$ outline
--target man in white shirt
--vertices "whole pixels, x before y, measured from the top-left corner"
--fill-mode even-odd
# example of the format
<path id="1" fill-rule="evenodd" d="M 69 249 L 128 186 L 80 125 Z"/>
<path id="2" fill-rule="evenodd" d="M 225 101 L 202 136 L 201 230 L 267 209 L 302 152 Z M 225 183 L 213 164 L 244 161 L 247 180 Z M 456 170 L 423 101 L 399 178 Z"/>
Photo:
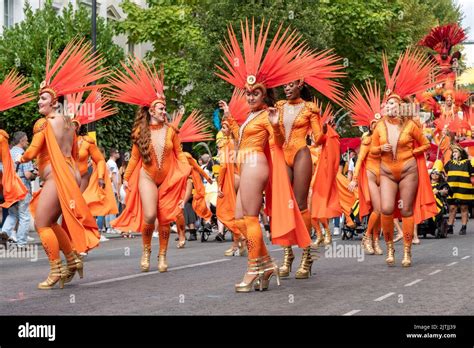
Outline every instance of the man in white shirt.
<path id="1" fill-rule="evenodd" d="M 113 190 L 116 200 L 118 207 L 119 197 L 119 170 L 116 161 L 120 158 L 120 154 L 118 150 L 112 147 L 109 151 L 109 158 L 106 164 L 108 168 Z M 113 230 L 110 225 L 110 221 L 114 220 L 117 216 L 112 214 L 105 217 L 105 223 L 107 227 L 107 231 L 110 233 Z"/>

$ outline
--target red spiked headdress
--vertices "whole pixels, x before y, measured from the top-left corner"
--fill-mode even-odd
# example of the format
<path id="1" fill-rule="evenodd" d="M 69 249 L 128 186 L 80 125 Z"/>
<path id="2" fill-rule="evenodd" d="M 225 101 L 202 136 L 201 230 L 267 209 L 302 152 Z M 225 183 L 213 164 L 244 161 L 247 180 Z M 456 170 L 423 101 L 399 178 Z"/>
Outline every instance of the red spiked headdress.
<path id="1" fill-rule="evenodd" d="M 204 118 L 199 110 L 193 110 L 180 127 L 179 125 L 184 115 L 183 112 L 178 111 L 174 113 L 171 124 L 175 128 L 180 130 L 178 134 L 179 138 L 182 143 L 189 142 L 209 141 L 214 139 L 211 131 L 205 129 L 208 127 L 208 122 Z"/>
<path id="2" fill-rule="evenodd" d="M 435 64 L 426 57 L 418 50 L 413 50 L 409 48 L 400 56 L 391 75 L 389 71 L 387 58 L 385 54 L 383 56 L 383 68 L 386 85 L 386 91 L 384 97 L 384 101 L 386 101 L 390 98 L 395 97 L 401 100 L 407 97 L 424 91 L 435 86 L 436 85 Z"/>
<path id="3" fill-rule="evenodd" d="M 381 107 L 380 88 L 375 81 L 373 85 L 368 81 L 366 81 L 366 88 L 362 87 L 362 92 L 354 86 L 352 88 L 349 94 L 346 104 L 347 107 L 350 111 L 355 126 L 365 126 L 369 127 L 372 121 L 377 120 L 381 118 Z"/>
<path id="4" fill-rule="evenodd" d="M 308 76 L 308 61 L 302 58 L 309 59 L 309 52 L 303 54 L 304 43 L 299 43 L 301 36 L 294 31 L 289 34 L 289 27 L 281 34 L 282 26 L 279 27 L 265 55 L 264 50 L 270 26 L 270 22 L 264 31 L 264 23 L 263 21 L 257 40 L 255 36 L 255 27 L 252 19 L 251 30 L 247 19 L 244 26 L 241 21 L 242 40 L 244 53 L 242 53 L 239 43 L 232 26 L 229 25 L 228 30 L 229 40 L 220 46 L 224 54 L 223 60 L 226 69 L 217 66 L 220 72 L 215 74 L 239 89 L 247 88 L 252 90 L 258 87 L 265 89 L 279 86 Z"/>
<path id="5" fill-rule="evenodd" d="M 40 93 L 49 92 L 55 101 L 59 96 L 90 90 L 98 87 L 96 86 L 86 86 L 89 84 L 107 75 L 107 70 L 104 68 L 97 69 L 98 66 L 102 64 L 102 60 L 100 56 L 93 53 L 90 43 L 84 42 L 84 39 L 73 39 L 64 49 L 52 67 L 51 66 L 51 52 L 49 48 L 47 52 L 45 80 L 41 84 L 40 89 Z"/>
<path id="6" fill-rule="evenodd" d="M 17 73 L 16 71 L 12 70 L 6 77 L 2 84 L 0 84 L 0 111 L 4 111 L 10 108 L 20 105 L 29 101 L 33 99 L 33 95 L 29 92 L 24 94 L 21 94 L 31 85 L 25 82 L 25 78 Z"/>
<path id="7" fill-rule="evenodd" d="M 231 99 L 228 104 L 230 113 L 235 120 L 241 126 L 245 121 L 250 111 L 250 108 L 247 102 L 245 95 L 245 91 L 240 89 L 235 88 L 233 93 Z M 224 120 L 223 123 L 227 121 Z"/>
<path id="8" fill-rule="evenodd" d="M 81 105 L 83 95 L 83 92 L 67 96 L 68 107 L 74 116 L 74 121 L 80 125 L 84 125 L 110 116 L 117 113 L 117 108 L 111 107 L 110 105 L 106 105 L 109 100 L 103 97 L 101 91 L 97 89 L 93 89 Z"/>
<path id="9" fill-rule="evenodd" d="M 164 93 L 164 74 L 163 65 L 158 72 L 155 67 L 151 67 L 145 62 L 136 57 L 130 57 L 128 58 L 129 66 L 122 62 L 125 72 L 117 71 L 115 76 L 109 79 L 113 86 L 109 92 L 110 99 L 115 101 L 147 107 L 151 107 L 158 102 L 166 104 Z"/>
<path id="10" fill-rule="evenodd" d="M 419 41 L 418 45 L 428 47 L 436 51 L 440 54 L 449 54 L 453 46 L 457 45 L 466 39 L 465 31 L 455 23 L 453 24 L 449 24 L 432 28 L 429 34 Z"/>

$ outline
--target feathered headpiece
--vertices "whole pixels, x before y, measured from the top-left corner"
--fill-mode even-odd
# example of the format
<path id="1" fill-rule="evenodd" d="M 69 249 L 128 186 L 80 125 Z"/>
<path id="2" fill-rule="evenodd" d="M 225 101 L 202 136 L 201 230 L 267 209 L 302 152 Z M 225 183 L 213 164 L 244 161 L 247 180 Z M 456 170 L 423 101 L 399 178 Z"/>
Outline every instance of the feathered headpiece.
<path id="1" fill-rule="evenodd" d="M 109 81 L 113 86 L 109 91 L 109 95 L 111 100 L 117 101 L 125 103 L 138 105 L 144 107 L 151 107 L 158 102 L 166 104 L 164 93 L 164 71 L 162 66 L 160 71 L 157 71 L 155 67 L 150 67 L 147 63 L 140 60 L 139 58 L 130 56 L 128 60 L 130 66 L 127 66 L 124 62 L 120 63 L 126 72 L 118 71 Z"/>
<path id="2" fill-rule="evenodd" d="M 362 92 L 354 86 L 352 88 L 349 94 L 346 104 L 347 107 L 350 111 L 355 126 L 364 126 L 369 127 L 372 121 L 377 120 L 381 118 L 381 105 L 380 88 L 375 81 L 373 85 L 368 81 L 366 81 L 366 86 L 362 88 Z"/>
<path id="3" fill-rule="evenodd" d="M 78 123 L 79 125 L 84 125 L 110 116 L 118 112 L 117 108 L 111 107 L 110 105 L 106 105 L 109 100 L 103 97 L 101 91 L 97 89 L 93 89 L 81 105 L 83 94 L 83 92 L 67 96 L 68 108 L 68 112 L 74 116 L 73 121 Z"/>
<path id="4" fill-rule="evenodd" d="M 383 70 L 386 83 L 386 91 L 384 97 L 384 101 L 394 97 L 402 100 L 407 97 L 424 91 L 436 85 L 435 63 L 431 61 L 418 50 L 413 50 L 409 48 L 400 56 L 391 75 L 389 70 L 387 57 L 383 53 Z"/>
<path id="5" fill-rule="evenodd" d="M 416 94 L 416 99 L 420 104 L 423 109 L 427 111 L 431 111 L 435 114 L 435 118 L 440 111 L 440 105 L 430 92 L 422 92 L 424 93 L 420 93 Z"/>
<path id="6" fill-rule="evenodd" d="M 237 123 L 240 125 L 244 123 L 250 111 L 250 108 L 247 102 L 245 95 L 245 91 L 240 89 L 235 88 L 233 93 L 228 105 L 230 113 Z M 225 120 L 222 122 L 226 122 Z"/>
<path id="7" fill-rule="evenodd" d="M 330 103 L 327 103 L 325 109 L 324 107 L 324 111 L 321 113 L 320 122 L 321 125 L 327 122 L 329 121 L 327 120 L 333 119 L 334 115 L 333 109 Z M 320 101 L 315 98 L 313 101 L 317 108 L 318 109 L 322 111 L 323 109 L 323 105 Z"/>
<path id="8" fill-rule="evenodd" d="M 217 66 L 220 72 L 215 74 L 237 88 L 252 90 L 256 88 L 261 88 L 265 89 L 280 86 L 289 82 L 302 79 L 308 75 L 309 68 L 308 63 L 310 51 L 302 52 L 306 45 L 300 41 L 301 37 L 295 31 L 289 32 L 289 27 L 281 34 L 282 27 L 281 24 L 264 56 L 264 50 L 270 26 L 270 22 L 264 31 L 264 23 L 263 21 L 257 40 L 255 36 L 255 27 L 253 19 L 250 30 L 247 18 L 244 26 L 241 21 L 242 40 L 244 53 L 242 53 L 239 43 L 232 26 L 228 26 L 229 40 L 220 46 L 224 54 L 222 58 L 226 69 Z"/>
<path id="9" fill-rule="evenodd" d="M 436 51 L 440 54 L 450 54 L 452 47 L 460 43 L 466 39 L 465 31 L 456 23 L 452 24 L 449 24 L 432 28 L 429 34 L 419 41 L 418 45 L 428 47 Z"/>
<path id="10" fill-rule="evenodd" d="M 51 51 L 48 47 L 47 51 L 45 80 L 40 84 L 40 94 L 47 92 L 52 95 L 54 101 L 58 99 L 57 98 L 68 94 L 72 94 L 93 89 L 99 86 L 87 85 L 109 74 L 105 68 L 96 68 L 102 64 L 101 57 L 93 52 L 90 43 L 86 43 L 83 39 L 73 39 L 66 46 L 52 67 L 51 66 Z"/>
<path id="11" fill-rule="evenodd" d="M 184 113 L 180 111 L 177 111 L 173 114 L 171 124 L 175 128 L 180 130 L 178 134 L 179 138 L 182 143 L 188 142 L 192 142 L 209 141 L 214 139 L 212 132 L 205 129 L 209 126 L 208 122 L 204 118 L 199 110 L 193 110 L 180 127 L 179 125 L 184 115 Z"/>
<path id="12" fill-rule="evenodd" d="M 33 99 L 33 94 L 30 92 L 22 94 L 30 85 L 29 83 L 25 83 L 26 79 L 17 72 L 13 70 L 6 76 L 4 81 L 0 85 L 0 111 L 4 111 L 10 108 L 20 105 L 29 101 Z"/>

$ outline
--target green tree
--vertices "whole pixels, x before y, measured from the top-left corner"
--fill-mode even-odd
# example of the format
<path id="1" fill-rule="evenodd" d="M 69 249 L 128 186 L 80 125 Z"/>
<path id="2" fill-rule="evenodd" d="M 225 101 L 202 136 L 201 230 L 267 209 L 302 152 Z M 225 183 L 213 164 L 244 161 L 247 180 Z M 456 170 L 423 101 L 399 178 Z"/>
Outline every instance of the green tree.
<path id="1" fill-rule="evenodd" d="M 91 34 L 90 13 L 84 6 L 75 11 L 70 4 L 61 14 L 57 14 L 50 0 L 45 3 L 43 9 L 33 12 L 29 4 L 25 4 L 25 20 L 10 28 L 5 28 L 3 34 L 0 38 L 0 79 L 4 77 L 13 67 L 20 71 L 32 84 L 32 90 L 37 91 L 45 73 L 45 65 L 46 49 L 49 42 L 54 58 L 58 57 L 62 50 L 71 39 L 78 36 L 90 39 Z M 115 147 L 121 149 L 128 149 L 130 145 L 130 131 L 133 123 L 134 111 L 130 106 L 121 104 L 117 115 L 98 121 L 96 127 L 99 145 L 106 147 L 104 148 Z M 104 58 L 104 65 L 110 68 L 118 67 L 120 62 L 124 57 L 123 49 L 113 43 L 112 39 L 114 34 L 112 28 L 101 18 L 97 19 L 97 48 Z M 31 133 L 33 124 L 40 116 L 37 111 L 36 99 L 23 105 L 4 112 L 1 116 L 8 132 L 13 132 L 17 130 L 25 130 Z"/>

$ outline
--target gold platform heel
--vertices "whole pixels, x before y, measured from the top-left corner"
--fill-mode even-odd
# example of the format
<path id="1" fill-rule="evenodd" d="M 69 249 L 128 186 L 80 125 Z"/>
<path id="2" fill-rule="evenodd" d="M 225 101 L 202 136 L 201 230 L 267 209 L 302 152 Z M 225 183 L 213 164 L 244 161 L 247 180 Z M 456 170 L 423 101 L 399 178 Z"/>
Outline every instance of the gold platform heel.
<path id="1" fill-rule="evenodd" d="M 316 233 L 317 235 L 316 241 L 310 245 L 312 249 L 317 249 L 322 246 L 324 245 L 324 237 L 321 231 Z"/>
<path id="2" fill-rule="evenodd" d="M 76 270 L 82 280 L 83 276 L 83 262 L 82 260 L 75 251 L 70 252 L 67 256 L 66 254 L 67 266 L 68 275 L 65 281 L 65 283 L 69 283 L 73 278 L 76 272 Z"/>
<path id="3" fill-rule="evenodd" d="M 326 230 L 325 228 L 325 232 L 324 245 L 326 246 L 330 245 L 332 242 L 332 237 L 331 232 L 329 228 L 329 226 Z"/>
<path id="4" fill-rule="evenodd" d="M 67 268 L 62 265 L 61 259 L 57 259 L 59 260 L 50 261 L 50 272 L 46 280 L 38 284 L 38 289 L 47 290 L 52 289 L 55 284 L 59 282 L 60 288 L 63 289 L 65 281 L 69 274 Z"/>
<path id="5" fill-rule="evenodd" d="M 386 261 L 387 265 L 392 266 L 395 264 L 394 253 L 395 255 L 394 242 L 392 241 L 388 241 L 390 242 L 386 242 L 387 248 L 387 257 L 385 261 Z"/>
<path id="6" fill-rule="evenodd" d="M 373 246 L 373 242 L 372 238 L 366 235 L 364 235 L 362 242 L 362 244 L 363 248 L 366 253 L 366 254 L 373 255 L 375 252 Z"/>
<path id="7" fill-rule="evenodd" d="M 411 265 L 411 245 L 404 244 L 404 255 L 401 263 L 403 267 L 410 267 Z"/>
<path id="8" fill-rule="evenodd" d="M 290 247 L 284 247 L 284 257 L 282 265 L 279 269 L 279 277 L 288 277 L 290 274 L 293 262 L 295 257 L 294 256 L 291 245 Z"/>
<path id="9" fill-rule="evenodd" d="M 224 252 L 224 256 L 230 256 L 228 257 L 234 256 L 238 253 L 239 249 L 239 247 L 236 247 L 232 246 L 232 247 L 228 249 Z"/>
<path id="10" fill-rule="evenodd" d="M 166 257 L 166 253 L 161 253 L 163 254 L 159 254 L 158 261 L 158 270 L 160 273 L 167 272 L 168 268 L 167 260 Z"/>
<path id="11" fill-rule="evenodd" d="M 144 272 L 148 272 L 150 267 L 150 266 L 151 246 L 144 246 L 141 259 L 141 271 Z"/>
<path id="12" fill-rule="evenodd" d="M 268 255 L 263 258 L 262 266 L 263 270 L 263 276 L 258 282 L 255 286 L 255 290 L 263 291 L 268 290 L 270 281 L 272 277 L 276 277 L 277 285 L 279 286 L 281 285 L 280 280 L 280 273 L 279 268 L 276 262 Z"/>
<path id="13" fill-rule="evenodd" d="M 373 239 L 373 244 L 374 254 L 377 255 L 383 255 L 383 251 L 380 246 L 378 237 Z"/>
<path id="14" fill-rule="evenodd" d="M 262 261 L 264 259 L 260 257 L 255 259 L 249 259 L 246 274 L 255 276 L 251 281 L 247 283 L 243 281 L 241 283 L 235 284 L 235 291 L 239 293 L 246 293 L 251 292 L 253 287 L 254 283 L 256 284 L 256 289 L 262 289 L 263 281 L 264 274 L 265 274 Z"/>
<path id="15" fill-rule="evenodd" d="M 303 253 L 300 265 L 297 271 L 296 270 L 295 278 L 298 279 L 308 279 L 310 275 L 311 277 L 311 272 L 313 261 L 313 260 L 310 247 L 308 247 L 303 250 Z"/>

